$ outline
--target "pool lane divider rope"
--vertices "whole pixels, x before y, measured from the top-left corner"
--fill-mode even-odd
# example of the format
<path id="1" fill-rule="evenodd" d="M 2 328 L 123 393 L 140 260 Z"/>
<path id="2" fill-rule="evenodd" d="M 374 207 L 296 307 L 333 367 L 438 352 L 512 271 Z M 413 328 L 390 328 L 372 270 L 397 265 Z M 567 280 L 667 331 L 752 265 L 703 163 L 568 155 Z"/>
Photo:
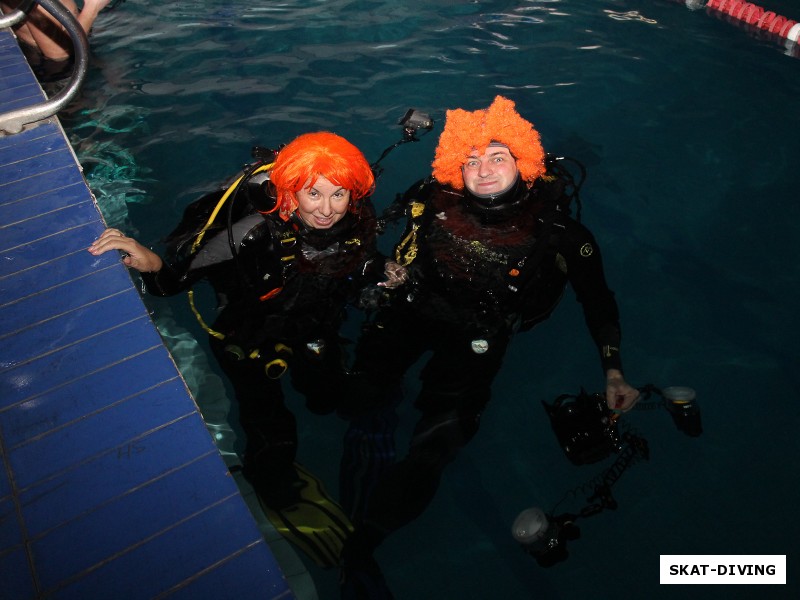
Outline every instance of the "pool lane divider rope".
<path id="1" fill-rule="evenodd" d="M 727 16 L 731 20 L 735 20 L 758 30 L 763 31 L 787 40 L 787 49 L 790 54 L 797 56 L 797 46 L 800 36 L 800 24 L 796 21 L 777 14 L 753 3 L 742 0 L 673 0 L 684 4 L 693 11 L 703 8 Z"/>
<path id="2" fill-rule="evenodd" d="M 776 14 L 752 3 L 739 0 L 709 0 L 705 6 L 710 9 L 727 14 L 736 19 L 762 30 L 792 41 L 797 42 L 800 35 L 800 26 L 798 22 Z"/>

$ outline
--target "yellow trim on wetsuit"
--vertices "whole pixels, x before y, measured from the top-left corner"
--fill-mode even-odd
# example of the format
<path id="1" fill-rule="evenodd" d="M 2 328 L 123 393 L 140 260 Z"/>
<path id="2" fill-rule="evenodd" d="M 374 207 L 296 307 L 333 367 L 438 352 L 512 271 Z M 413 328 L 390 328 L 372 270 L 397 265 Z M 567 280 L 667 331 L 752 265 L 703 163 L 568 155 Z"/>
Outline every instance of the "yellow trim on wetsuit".
<path id="1" fill-rule="evenodd" d="M 398 244 L 395 250 L 395 261 L 402 266 L 406 267 L 412 263 L 416 257 L 418 252 L 417 237 L 417 233 L 420 226 L 416 221 L 423 213 L 425 209 L 425 204 L 417 201 L 412 201 L 409 206 L 412 223 L 411 231 Z"/>

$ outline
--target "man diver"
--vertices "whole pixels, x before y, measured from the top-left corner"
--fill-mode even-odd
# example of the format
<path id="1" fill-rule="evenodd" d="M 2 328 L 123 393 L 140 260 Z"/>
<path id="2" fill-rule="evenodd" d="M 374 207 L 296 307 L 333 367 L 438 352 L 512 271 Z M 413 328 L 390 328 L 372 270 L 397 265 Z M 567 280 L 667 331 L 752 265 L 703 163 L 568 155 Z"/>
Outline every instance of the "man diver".
<path id="1" fill-rule="evenodd" d="M 605 398 L 610 409 L 628 411 L 640 393 L 624 379 L 620 354 L 620 329 L 617 303 L 605 280 L 599 247 L 589 230 L 569 216 L 563 205 L 564 187 L 547 170 L 545 154 L 537 130 L 517 113 L 513 102 L 499 95 L 485 111 L 450 110 L 435 153 L 432 176 L 414 185 L 404 196 L 408 225 L 386 269 L 392 299 L 364 330 L 356 351 L 353 386 L 342 414 L 351 420 L 342 467 L 342 489 L 366 488 L 349 494 L 356 533 L 345 548 L 343 597 L 391 597 L 370 553 L 387 535 L 421 515 L 435 495 L 443 469 L 478 431 L 481 415 L 490 399 L 490 389 L 513 334 L 546 319 L 561 299 L 566 282 L 572 286 L 598 351 L 605 378 Z M 372 482 L 356 481 L 358 454 L 347 447 L 383 443 L 391 433 L 391 419 L 385 418 L 404 374 L 426 352 L 432 353 L 421 371 L 421 389 L 414 406 L 421 412 L 406 457 L 382 469 Z M 376 436 L 375 426 L 386 428 Z"/>

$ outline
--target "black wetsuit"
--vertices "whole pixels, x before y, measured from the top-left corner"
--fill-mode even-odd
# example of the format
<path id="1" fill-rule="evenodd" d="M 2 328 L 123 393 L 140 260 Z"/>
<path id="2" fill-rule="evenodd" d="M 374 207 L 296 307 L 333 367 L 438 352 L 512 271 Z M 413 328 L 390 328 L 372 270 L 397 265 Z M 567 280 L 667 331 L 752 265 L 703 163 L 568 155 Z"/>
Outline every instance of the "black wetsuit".
<path id="1" fill-rule="evenodd" d="M 344 378 L 338 334 L 347 303 L 355 299 L 365 282 L 381 277 L 370 270 L 382 271 L 383 260 L 375 262 L 376 249 L 374 212 L 368 200 L 363 202 L 359 218 L 349 212 L 329 229 L 307 229 L 297 217 L 286 223 L 274 215 L 248 214 L 233 224 L 231 237 L 226 228 L 210 233 L 197 253 L 188 250 L 194 237 L 185 233 L 192 225 L 181 225 L 171 236 L 176 241 L 160 272 L 142 275 L 148 291 L 156 295 L 173 295 L 205 277 L 215 289 L 221 311 L 210 328 L 225 337 L 210 336 L 212 351 L 234 387 L 239 410 L 239 419 L 247 438 L 243 472 L 264 498 L 278 489 L 277 480 L 292 476 L 297 440 L 295 416 L 285 405 L 279 378 L 288 363 L 293 386 L 305 395 L 309 409 L 323 414 L 334 410 L 340 396 Z M 235 240 L 235 258 L 229 239 Z"/>
<path id="2" fill-rule="evenodd" d="M 343 500 L 366 532 L 370 545 L 421 514 L 435 494 L 443 468 L 477 432 L 482 411 L 490 399 L 490 389 L 513 334 L 546 319 L 561 299 L 567 281 L 572 287 L 583 308 L 588 328 L 600 351 L 603 369 L 620 368 L 618 311 L 614 296 L 606 283 L 599 249 L 590 231 L 555 206 L 563 189 L 540 180 L 531 190 L 519 185 L 515 197 L 494 211 L 471 203 L 465 194 L 431 181 L 416 185 L 405 195 L 411 219 L 395 254 L 401 263 L 408 263 L 409 282 L 395 290 L 392 303 L 381 312 L 359 340 L 354 367 L 358 375 L 349 398 L 352 411 L 342 468 Z M 426 352 L 432 352 L 421 373 L 422 387 L 414 405 L 423 413 L 415 429 L 407 457 L 391 465 L 372 469 L 372 482 L 361 479 L 358 447 L 371 444 L 377 456 L 391 455 L 391 406 L 404 373 Z"/>

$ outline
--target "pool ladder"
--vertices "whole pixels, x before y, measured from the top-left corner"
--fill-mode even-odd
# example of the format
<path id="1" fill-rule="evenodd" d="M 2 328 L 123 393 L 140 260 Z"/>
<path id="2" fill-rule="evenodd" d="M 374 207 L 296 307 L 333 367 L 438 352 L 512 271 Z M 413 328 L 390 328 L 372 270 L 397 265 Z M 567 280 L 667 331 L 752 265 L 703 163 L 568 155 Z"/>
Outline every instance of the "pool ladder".
<path id="1" fill-rule="evenodd" d="M 66 30 L 72 41 L 74 49 L 74 65 L 68 84 L 52 97 L 35 105 L 0 114 L 0 136 L 19 133 L 28 125 L 51 117 L 68 104 L 77 94 L 87 75 L 89 56 L 89 46 L 87 36 L 80 24 L 70 11 L 57 0 L 28 0 L 21 4 L 20 8 L 0 17 L 0 28 L 10 27 L 23 21 L 34 4 L 37 3 L 54 17 Z"/>

